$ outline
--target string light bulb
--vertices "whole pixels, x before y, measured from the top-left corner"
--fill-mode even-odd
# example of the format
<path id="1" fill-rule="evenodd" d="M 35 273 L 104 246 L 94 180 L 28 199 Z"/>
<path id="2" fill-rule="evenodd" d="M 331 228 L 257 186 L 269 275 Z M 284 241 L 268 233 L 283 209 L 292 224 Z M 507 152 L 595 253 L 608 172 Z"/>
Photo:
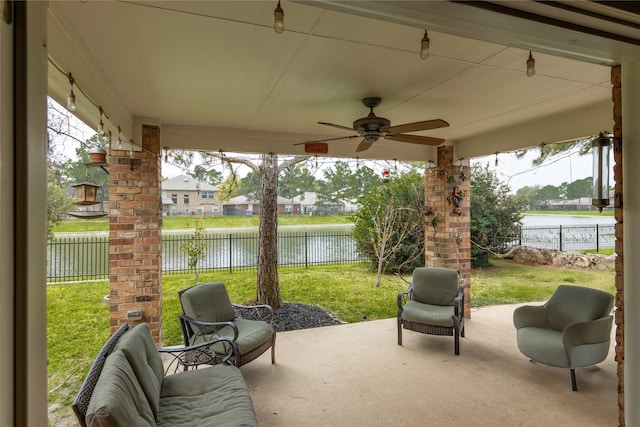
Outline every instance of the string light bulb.
<path id="1" fill-rule="evenodd" d="M 545 153 L 544 150 L 545 144 L 543 143 L 541 144 L 540 153 L 540 157 L 543 158 L 545 157 Z"/>
<path id="2" fill-rule="evenodd" d="M 535 60 L 532 56 L 531 50 L 529 56 L 529 57 L 526 62 L 526 74 L 528 77 L 532 77 L 536 74 L 535 67 Z"/>
<path id="3" fill-rule="evenodd" d="M 101 136 L 103 136 L 105 132 L 104 131 L 104 124 L 102 119 L 104 112 L 101 106 L 100 105 L 99 110 L 100 117 L 97 129 L 97 133 Z"/>
<path id="4" fill-rule="evenodd" d="M 430 41 L 427 32 L 427 30 L 425 30 L 423 38 L 421 39 L 420 48 L 420 58 L 424 60 L 425 60 L 429 57 Z"/>
<path id="5" fill-rule="evenodd" d="M 498 152 L 496 152 L 495 155 L 496 156 L 495 159 L 495 167 L 498 167 L 499 165 Z"/>
<path id="6" fill-rule="evenodd" d="M 284 30 L 284 12 L 280 4 L 280 0 L 278 0 L 278 3 L 276 8 L 274 11 L 274 29 L 276 33 L 282 33 Z"/>
<path id="7" fill-rule="evenodd" d="M 75 81 L 71 73 L 69 73 L 68 76 L 69 81 L 70 85 L 70 92 L 67 98 L 67 109 L 70 111 L 75 111 L 76 109 L 76 100 L 75 95 L 73 91 L 73 86 L 75 82 Z"/>

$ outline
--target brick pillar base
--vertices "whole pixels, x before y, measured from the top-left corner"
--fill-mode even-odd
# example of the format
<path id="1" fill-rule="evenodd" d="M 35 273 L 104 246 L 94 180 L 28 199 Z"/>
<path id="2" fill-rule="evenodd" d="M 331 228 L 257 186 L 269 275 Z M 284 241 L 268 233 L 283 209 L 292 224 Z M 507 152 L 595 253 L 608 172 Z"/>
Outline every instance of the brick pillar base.
<path id="1" fill-rule="evenodd" d="M 470 168 L 468 164 L 461 166 L 450 165 L 440 168 L 432 168 L 425 173 L 425 203 L 427 211 L 425 237 L 425 266 L 444 267 L 459 270 L 461 283 L 464 287 L 465 297 L 465 305 L 464 309 L 465 317 L 470 318 L 470 256 L 471 252 L 470 243 L 470 185 L 469 180 Z"/>
<path id="2" fill-rule="evenodd" d="M 111 149 L 109 155 L 109 265 L 110 287 L 110 329 L 112 334 L 123 322 L 128 322 L 130 326 L 140 322 L 148 322 L 157 345 L 161 344 L 161 215 L 160 160 L 158 154 L 147 150 L 135 151 Z M 140 320 L 130 318 L 138 309 L 143 314 Z"/>

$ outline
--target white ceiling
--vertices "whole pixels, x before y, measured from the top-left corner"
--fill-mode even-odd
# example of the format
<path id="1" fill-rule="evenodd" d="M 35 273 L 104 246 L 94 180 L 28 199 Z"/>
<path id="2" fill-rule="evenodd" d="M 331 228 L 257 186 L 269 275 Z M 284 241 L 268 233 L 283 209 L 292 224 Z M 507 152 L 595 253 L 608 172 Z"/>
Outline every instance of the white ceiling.
<path id="1" fill-rule="evenodd" d="M 360 100 L 369 95 L 384 99 L 375 114 L 388 118 L 392 125 L 438 118 L 448 121 L 451 127 L 416 134 L 445 138 L 448 144 L 456 145 L 459 157 L 468 157 L 591 135 L 612 128 L 610 72 L 609 65 L 640 57 L 640 46 L 629 42 L 640 38 L 640 29 L 618 24 L 621 39 L 564 28 L 450 2 L 281 2 L 285 13 L 285 32 L 277 35 L 272 28 L 275 1 L 149 2 L 66 1 L 49 3 L 48 52 L 55 66 L 50 67 L 50 95 L 64 103 L 70 87 L 67 78 L 57 69 L 73 74 L 78 86 L 79 116 L 92 124 L 97 123 L 97 104 L 103 107 L 115 127 L 120 125 L 126 135 L 136 140 L 134 125 L 141 122 L 162 125 L 162 146 L 173 148 L 300 154 L 305 150 L 295 142 L 354 134 L 318 124 L 320 120 L 346 126 L 369 113 Z M 391 141 L 380 141 L 359 157 L 424 160 L 433 159 L 433 148 Z M 354 158 L 358 139 L 330 142 L 329 156 Z M 419 43 L 425 27 L 429 30 L 431 53 L 427 60 L 419 59 Z M 537 74 L 530 79 L 525 74 L 525 62 L 532 48 Z M 636 15 L 617 10 L 616 18 L 635 23 Z M 535 2 L 516 2 L 516 8 L 541 8 Z M 566 20 L 570 12 L 552 9 Z M 576 15 L 600 25 L 601 19 Z"/>

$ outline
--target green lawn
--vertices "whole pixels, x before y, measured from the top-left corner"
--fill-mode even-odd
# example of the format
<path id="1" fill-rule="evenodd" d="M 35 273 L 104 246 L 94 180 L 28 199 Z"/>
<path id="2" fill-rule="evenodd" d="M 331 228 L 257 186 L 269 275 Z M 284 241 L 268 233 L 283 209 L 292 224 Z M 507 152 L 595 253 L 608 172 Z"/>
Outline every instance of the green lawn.
<path id="1" fill-rule="evenodd" d="M 49 404 L 70 415 L 70 405 L 92 361 L 108 336 L 109 308 L 102 300 L 109 292 L 108 280 L 68 284 L 47 285 Z M 407 284 L 395 276 L 384 276 L 380 288 L 375 287 L 375 274 L 363 264 L 320 266 L 305 269 L 300 267 L 279 269 L 281 293 L 284 301 L 318 305 L 347 323 L 396 317 L 397 311 L 396 300 L 398 292 L 406 289 Z M 491 268 L 472 271 L 471 292 L 472 307 L 500 304 L 546 300 L 560 283 L 566 283 L 594 287 L 614 293 L 614 272 L 535 267 L 525 266 L 509 261 L 494 260 Z M 192 275 L 163 276 L 163 345 L 181 344 L 181 335 L 177 315 L 180 311 L 176 292 L 196 283 Z M 226 283 L 231 299 L 239 304 L 255 298 L 256 270 L 201 274 L 199 282 L 216 280 Z"/>

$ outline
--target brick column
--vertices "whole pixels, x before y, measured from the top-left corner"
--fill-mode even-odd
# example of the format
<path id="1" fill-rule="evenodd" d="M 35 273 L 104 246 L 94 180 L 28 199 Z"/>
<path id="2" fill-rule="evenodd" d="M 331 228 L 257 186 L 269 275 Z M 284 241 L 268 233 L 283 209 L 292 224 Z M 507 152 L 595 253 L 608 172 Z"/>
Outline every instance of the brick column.
<path id="1" fill-rule="evenodd" d="M 158 150 L 159 128 L 143 126 L 142 137 L 143 149 L 134 145 L 134 151 L 111 148 L 109 154 L 109 265 L 110 287 L 110 330 L 112 334 L 123 322 L 128 322 L 130 326 L 142 322 L 148 323 L 157 344 L 161 344 L 161 192 L 160 188 L 161 166 Z M 143 313 L 141 319 L 132 319 L 132 313 L 139 310 Z"/>
<path id="2" fill-rule="evenodd" d="M 425 250 L 425 266 L 443 267 L 459 270 L 461 283 L 464 287 L 465 297 L 465 317 L 470 318 L 470 256 L 471 252 L 470 243 L 470 169 L 468 161 L 459 166 L 449 165 L 439 168 L 428 169 L 425 174 L 425 207 L 426 211 Z"/>
<path id="3" fill-rule="evenodd" d="M 615 262 L 615 286 L 616 290 L 615 305 L 615 322 L 616 328 L 615 335 L 616 341 L 615 358 L 617 362 L 619 422 L 620 427 L 625 425 L 624 408 L 624 286 L 623 263 L 623 222 L 622 189 L 623 185 L 622 132 L 622 108 L 621 69 L 619 65 L 611 68 L 613 114 L 614 126 L 613 130 L 614 140 L 613 148 L 614 156 L 614 171 L 615 217 L 616 221 L 615 228 L 616 241 L 615 246 L 616 257 Z"/>

